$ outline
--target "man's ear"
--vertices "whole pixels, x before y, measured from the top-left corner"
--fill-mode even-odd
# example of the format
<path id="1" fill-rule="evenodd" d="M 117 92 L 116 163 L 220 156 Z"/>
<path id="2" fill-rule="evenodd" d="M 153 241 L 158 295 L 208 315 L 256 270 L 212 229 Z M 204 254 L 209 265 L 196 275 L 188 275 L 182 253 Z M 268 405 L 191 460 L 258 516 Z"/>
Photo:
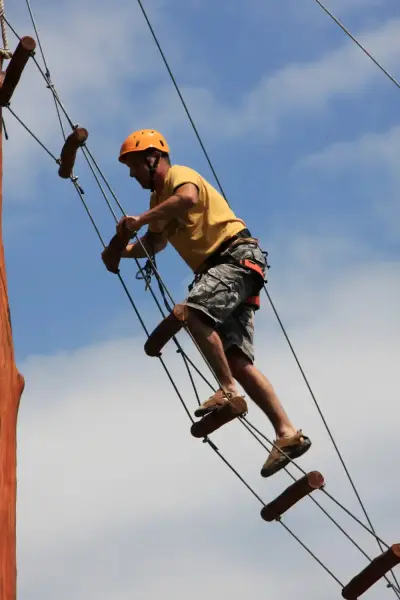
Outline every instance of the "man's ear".
<path id="1" fill-rule="evenodd" d="M 146 156 L 147 161 L 152 165 L 150 166 L 154 166 L 154 164 L 160 160 L 161 156 L 161 152 L 157 151 L 159 150 L 155 150 Z"/>

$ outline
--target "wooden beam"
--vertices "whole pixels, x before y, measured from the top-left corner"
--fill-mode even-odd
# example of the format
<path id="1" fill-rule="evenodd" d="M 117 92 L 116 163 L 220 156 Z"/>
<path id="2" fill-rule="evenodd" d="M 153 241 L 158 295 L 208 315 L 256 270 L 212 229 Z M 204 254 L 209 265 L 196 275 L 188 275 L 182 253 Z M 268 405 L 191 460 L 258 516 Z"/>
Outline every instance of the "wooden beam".
<path id="1" fill-rule="evenodd" d="M 66 139 L 61 152 L 60 158 L 59 177 L 66 179 L 71 177 L 77 154 L 78 148 L 84 145 L 88 137 L 88 131 L 83 128 L 76 128 Z"/>
<path id="2" fill-rule="evenodd" d="M 314 490 L 319 489 L 324 485 L 324 478 L 322 474 L 317 471 L 312 471 L 301 478 L 285 489 L 278 497 L 268 504 L 263 507 L 261 511 L 261 516 L 265 521 L 270 522 L 279 518 L 288 510 L 303 498 L 313 492 Z"/>
<path id="3" fill-rule="evenodd" d="M 394 544 L 385 552 L 378 556 L 373 560 L 342 589 L 342 597 L 348 600 L 356 600 L 375 584 L 379 580 L 385 576 L 387 572 L 400 563 L 400 544 Z"/>
<path id="4" fill-rule="evenodd" d="M 25 36 L 20 41 L 14 53 L 6 70 L 0 91 L 0 106 L 4 107 L 9 103 L 16 87 L 19 81 L 24 68 L 28 60 L 36 46 L 35 40 L 31 37 Z"/>
<path id="5" fill-rule="evenodd" d="M 16 583 L 17 579 L 16 560 L 16 467 L 17 446 L 16 439 L 17 418 L 20 400 L 24 387 L 24 378 L 16 369 L 8 295 L 6 271 L 2 232 L 2 198 L 3 152 L 2 109 L 0 106 L 0 596 L 1 600 L 16 600 Z M 0 82 L 4 75 L 2 69 L 4 60 L 0 56 Z"/>
<path id="6" fill-rule="evenodd" d="M 145 352 L 148 355 L 153 357 L 161 355 L 161 351 L 165 344 L 184 327 L 187 319 L 187 306 L 184 304 L 176 304 L 170 314 L 161 321 L 149 336 L 144 346 Z"/>
<path id="7" fill-rule="evenodd" d="M 193 424 L 190 429 L 192 436 L 197 438 L 206 437 L 221 427 L 237 418 L 246 414 L 248 410 L 247 404 L 243 396 L 236 396 L 220 407 Z"/>

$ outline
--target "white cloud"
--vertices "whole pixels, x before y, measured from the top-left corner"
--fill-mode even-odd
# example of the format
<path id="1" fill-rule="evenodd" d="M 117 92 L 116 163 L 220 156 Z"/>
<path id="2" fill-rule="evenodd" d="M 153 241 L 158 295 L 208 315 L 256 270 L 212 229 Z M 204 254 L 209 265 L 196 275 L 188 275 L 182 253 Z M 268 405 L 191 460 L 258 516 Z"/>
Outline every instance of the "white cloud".
<path id="1" fill-rule="evenodd" d="M 400 217 L 400 206 L 399 197 L 400 181 L 398 169 L 398 157 L 400 150 L 400 126 L 396 125 L 383 132 L 367 133 L 357 139 L 333 144 L 316 153 L 307 156 L 297 163 L 294 168 L 292 174 L 298 174 L 302 172 L 318 174 L 325 180 L 332 178 L 338 179 L 340 175 L 345 174 L 349 177 L 357 180 L 358 186 L 375 215 L 385 226 L 388 234 L 394 241 L 398 240 Z"/>
<path id="2" fill-rule="evenodd" d="M 301 168 L 311 168 L 320 170 L 329 173 L 336 173 L 343 170 L 350 170 L 362 166 L 369 169 L 373 169 L 377 166 L 386 168 L 391 176 L 397 175 L 397 157 L 400 150 L 400 126 L 395 125 L 385 132 L 366 133 L 359 138 L 355 140 L 343 142 L 338 142 L 327 147 L 320 152 L 309 155 L 303 159 L 296 165 L 296 169 Z"/>
<path id="3" fill-rule="evenodd" d="M 347 40 L 337 50 L 327 53 L 319 59 L 310 63 L 289 65 L 274 75 L 267 77 L 248 95 L 240 122 L 244 129 L 253 129 L 262 125 L 268 135 L 275 133 L 278 125 L 284 116 L 305 111 L 315 116 L 327 106 L 334 98 L 344 94 L 353 95 L 361 93 L 374 82 L 379 81 L 385 86 L 385 80 L 375 65 L 351 42 Z M 400 21 L 393 19 L 374 30 L 358 36 L 362 43 L 389 69 L 395 66 L 400 55 Z"/>
<path id="4" fill-rule="evenodd" d="M 27 381 L 19 416 L 19 461 L 18 521 L 20 590 L 31 600 L 48 597 L 58 588 L 61 598 L 85 598 L 90 594 L 100 598 L 154 597 L 162 591 L 166 599 L 190 596 L 197 600 L 207 594 L 262 597 L 267 586 L 271 597 L 292 598 L 295 587 L 300 600 L 324 589 L 324 599 L 335 599 L 341 590 L 278 524 L 266 524 L 260 519 L 258 503 L 206 445 L 190 437 L 188 420 L 158 361 L 142 355 L 143 338 L 117 340 L 52 357 L 32 356 L 20 368 Z M 271 282 L 272 294 L 317 397 L 380 534 L 392 543 L 397 482 L 384 474 L 388 456 L 395 456 L 399 410 L 396 383 L 400 326 L 397 312 L 400 301 L 399 264 L 373 261 L 338 272 L 319 273 L 306 259 L 302 267 L 309 284 L 309 296 L 303 299 L 296 272 L 287 272 L 287 278 Z M 299 373 L 264 299 L 257 335 L 258 363 L 271 379 L 294 422 L 312 437 L 314 446 L 299 464 L 306 469 L 320 469 L 326 477 L 327 490 L 361 516 L 328 438 Z M 285 517 L 285 521 L 345 582 L 366 564 L 364 560 L 306 499 Z M 284 472 L 265 482 L 258 474 L 266 453 L 237 422 L 211 436 L 221 451 L 267 502 L 291 482 Z M 192 411 L 196 403 L 179 359 L 171 346 L 164 355 Z M 315 496 L 330 509 L 373 557 L 378 551 L 375 543 L 320 494 Z M 251 402 L 249 418 L 272 439 L 271 428 Z M 373 600 L 381 599 L 384 586 L 380 584 L 368 595 Z M 197 357 L 185 335 L 180 336 L 192 357 Z M 313 252 L 326 265 L 318 241 Z M 209 392 L 204 384 L 200 386 L 202 398 Z"/>

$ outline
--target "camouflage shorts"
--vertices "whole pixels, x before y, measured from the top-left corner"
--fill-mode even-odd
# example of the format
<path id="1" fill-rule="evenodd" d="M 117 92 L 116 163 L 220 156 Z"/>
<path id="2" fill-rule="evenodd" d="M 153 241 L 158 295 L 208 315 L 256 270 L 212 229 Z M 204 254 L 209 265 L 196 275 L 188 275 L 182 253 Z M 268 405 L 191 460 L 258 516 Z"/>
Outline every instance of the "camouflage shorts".
<path id="1" fill-rule="evenodd" d="M 239 348 L 253 363 L 254 359 L 254 307 L 245 303 L 246 299 L 260 290 L 260 276 L 254 272 L 242 266 L 222 261 L 229 255 L 237 260 L 248 259 L 259 265 L 266 273 L 267 265 L 265 256 L 256 243 L 245 243 L 224 251 L 220 256 L 221 263 L 208 269 L 205 273 L 197 276 L 186 300 L 187 305 L 200 311 L 207 316 L 220 336 L 224 347 L 225 352 L 234 347 Z"/>

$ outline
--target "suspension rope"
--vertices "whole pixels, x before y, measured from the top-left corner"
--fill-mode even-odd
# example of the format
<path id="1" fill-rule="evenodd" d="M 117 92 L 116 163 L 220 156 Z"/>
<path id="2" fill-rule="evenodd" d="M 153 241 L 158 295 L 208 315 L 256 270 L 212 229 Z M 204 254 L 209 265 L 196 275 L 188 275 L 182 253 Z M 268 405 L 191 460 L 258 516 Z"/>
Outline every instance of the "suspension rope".
<path id="1" fill-rule="evenodd" d="M 208 443 L 212 448 L 244 484 L 261 503 L 264 504 L 260 497 L 259 497 L 225 458 L 221 454 L 211 440 L 207 438 L 203 440 L 203 441 Z M 104 247 L 105 247 L 104 242 L 92 216 L 91 213 L 86 204 L 83 197 L 83 192 L 77 182 L 78 177 L 70 177 L 78 193 L 86 211 Z M 148 332 L 137 308 L 121 276 L 118 274 L 119 278 L 140 322 L 146 333 L 148 336 Z M 181 395 L 180 394 L 173 379 L 165 365 L 165 364 L 161 357 L 158 357 L 167 373 L 168 376 L 178 395 L 192 423 L 193 423 L 193 419 L 190 414 Z M 341 583 L 313 553 L 288 529 L 286 525 L 284 526 L 291 534 L 310 554 L 319 564 L 323 566 L 326 571 L 341 585 Z M 183 351 L 178 344 L 178 352 L 180 352 L 187 368 L 193 386 L 199 403 L 199 400 L 194 381 L 190 373 L 188 362 L 200 373 Z M 17 117 L 13 111 L 12 113 L 25 128 L 56 162 L 60 162 L 54 156 L 40 141 L 26 125 Z M 53 84 L 47 86 L 51 90 L 56 101 L 56 108 L 58 103 L 61 106 L 71 126 L 74 127 L 59 99 Z M 325 513 L 356 546 L 368 559 L 369 557 L 364 552 L 333 519 L 320 505 L 316 502 Z M 91 169 L 98 185 L 104 195 L 104 191 L 97 177 L 92 169 Z M 114 193 L 113 195 L 120 209 L 124 212 Z M 95 167 L 99 170 L 104 181 L 106 181 L 96 162 Z M 158 277 L 157 278 L 159 283 L 163 281 L 157 272 Z M 44 74 L 47 83 L 49 82 L 49 78 Z M 392 584 L 389 581 L 389 585 L 396 591 Z M 83 154 L 87 149 L 86 145 L 83 149 Z M 293 463 L 295 464 L 295 461 L 288 459 Z M 43 56 L 44 61 L 47 69 L 47 65 Z M 246 421 L 250 426 L 251 424 L 247 420 Z M 40 71 L 40 66 L 36 62 Z M 111 189 L 107 183 L 107 187 L 111 190 Z M 111 207 L 114 217 L 116 217 Z M 259 439 L 258 441 L 265 447 Z M 295 478 L 289 473 L 292 478 Z M 350 511 L 345 510 L 350 514 Z M 377 537 L 374 532 L 374 537 Z M 89 152 L 90 158 L 92 156 Z M 165 291 L 169 294 L 168 290 Z M 29 1 L 26 1 L 29 5 Z M 284 454 L 286 453 L 280 451 Z M 223 194 L 222 187 L 221 189 Z M 275 445 L 271 442 L 272 445 Z M 255 435 L 256 439 L 258 439 Z"/>
<path id="2" fill-rule="evenodd" d="M 18 116 L 11 108 L 10 106 L 7 106 L 7 108 L 10 112 L 16 119 L 25 129 L 37 142 L 48 154 L 57 164 L 60 161 L 56 157 L 40 140 L 33 132 Z"/>
<path id="3" fill-rule="evenodd" d="M 4 0 L 0 0 L 0 20 L 3 48 L 0 48 L 0 56 L 4 61 L 4 59 L 8 60 L 12 58 L 13 54 L 9 48 L 7 31 L 5 19 L 4 14 L 5 9 L 4 6 Z"/>
<path id="4" fill-rule="evenodd" d="M 373 62 L 399 89 L 400 87 L 400 83 L 389 73 L 387 69 L 383 67 L 381 63 L 376 59 L 374 57 L 357 39 L 340 21 L 337 17 L 336 18 L 325 5 L 319 0 L 314 0 L 326 14 L 333 20 L 352 41 L 364 52 L 366 56 L 370 58 Z"/>
<path id="5" fill-rule="evenodd" d="M 264 290 L 267 295 L 282 331 L 287 341 L 291 351 L 302 375 L 308 389 L 318 411 L 342 465 L 348 478 L 352 488 L 360 505 L 370 527 L 374 534 L 376 533 L 368 513 L 345 462 L 336 442 L 329 426 L 324 416 L 307 378 L 283 324 L 267 289 L 264 284 Z M 383 549 L 378 536 L 375 536 L 381 552 Z M 397 579 L 395 584 L 399 587 Z M 393 576 L 396 580 L 394 573 Z"/>
<path id="6" fill-rule="evenodd" d="M 192 118 L 167 60 L 162 50 L 149 18 L 143 6 L 141 0 L 137 0 L 153 37 L 162 57 L 172 81 L 187 114 L 207 160 L 221 192 L 229 206 L 229 203 L 223 189 L 213 167 L 210 159 L 205 149 L 199 133 Z M 309 390 L 336 452 L 348 478 L 351 486 L 353 490 L 370 527 L 374 531 L 372 522 L 357 490 L 354 482 L 346 465 L 341 453 L 330 429 L 307 379 L 296 355 L 294 354 L 302 375 Z M 400 89 L 400 85 L 360 43 L 341 24 L 324 6 L 319 0 L 316 0 L 321 7 L 334 19 L 351 38 Z M 276 315 L 279 316 L 272 303 L 271 297 L 264 284 L 264 289 Z M 293 353 L 293 348 L 285 331 L 283 331 Z M 400 587 L 395 575 L 391 571 L 397 586 Z M 378 540 L 378 546 L 382 552 L 382 548 Z"/>
<path id="7" fill-rule="evenodd" d="M 176 80 L 170 68 L 167 60 L 156 35 L 142 3 L 141 0 L 137 0 L 139 6 L 141 10 L 158 49 L 171 79 L 193 129 L 216 181 L 225 199 L 226 197 L 221 184 L 208 154 L 193 120 Z"/>
<path id="8" fill-rule="evenodd" d="M 344 587 L 340 580 L 333 574 L 331 570 L 329 570 L 321 560 L 305 546 L 298 536 L 297 536 L 281 521 L 280 520 L 281 525 L 288 531 L 301 546 L 316 560 L 328 573 L 342 588 Z"/>

